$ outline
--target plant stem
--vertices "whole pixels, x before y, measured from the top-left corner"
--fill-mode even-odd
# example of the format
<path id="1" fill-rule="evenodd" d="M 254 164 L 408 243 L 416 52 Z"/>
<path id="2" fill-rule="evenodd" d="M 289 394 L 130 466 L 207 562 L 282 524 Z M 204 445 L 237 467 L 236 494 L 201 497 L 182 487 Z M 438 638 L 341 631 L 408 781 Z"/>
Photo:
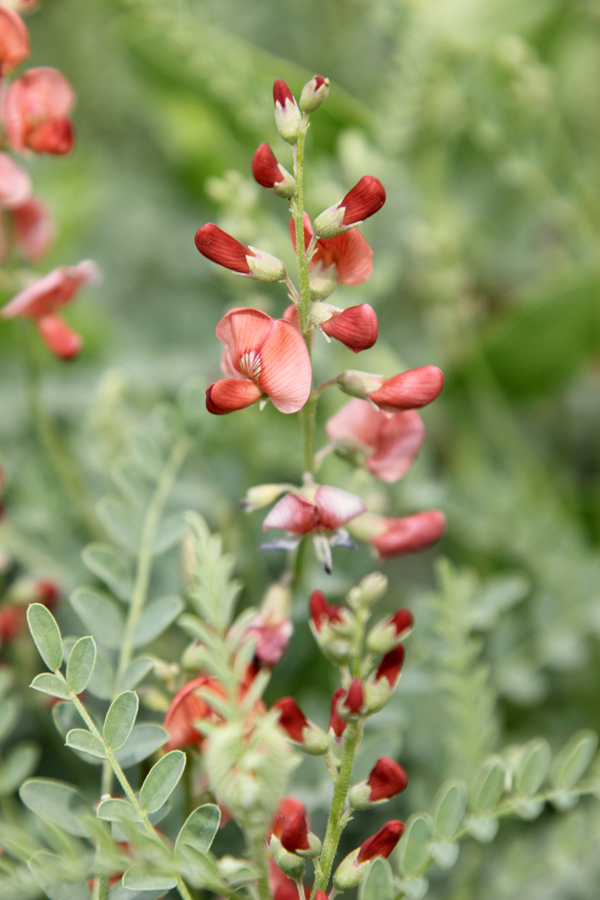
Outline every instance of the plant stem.
<path id="1" fill-rule="evenodd" d="M 310 900 L 314 899 L 317 890 L 326 890 L 340 839 L 346 822 L 343 815 L 356 751 L 362 734 L 362 723 L 356 722 L 349 722 L 344 734 L 344 744 L 339 774 L 335 782 L 332 803 L 320 859 L 321 870 L 315 880 Z"/>
<path id="2" fill-rule="evenodd" d="M 300 323 L 300 330 L 304 337 L 310 354 L 311 350 L 311 333 L 312 329 L 309 322 L 310 300 L 309 265 L 309 260 L 306 253 L 304 239 L 304 151 L 305 139 L 308 128 L 308 117 L 304 114 L 297 141 L 294 147 L 294 174 L 296 181 L 295 201 L 291 205 L 295 226 L 296 248 L 300 293 L 298 306 Z"/>
<path id="3" fill-rule="evenodd" d="M 22 322 L 20 331 L 26 374 L 26 386 L 29 409 L 35 428 L 52 470 L 72 506 L 79 523 L 91 540 L 101 540 L 106 537 L 93 511 L 87 491 L 77 471 L 75 463 L 44 407 L 41 394 L 40 374 L 27 331 L 30 323 Z"/>
<path id="4" fill-rule="evenodd" d="M 304 459 L 304 469 L 306 473 L 314 474 L 315 470 L 315 458 L 316 418 L 316 413 L 317 399 L 311 394 L 305 405 L 301 411 L 301 417 L 303 433 Z"/>
<path id="5" fill-rule="evenodd" d="M 266 853 L 265 837 L 263 833 L 253 834 L 248 831 L 246 837 L 249 858 L 259 867 L 260 873 L 257 882 L 258 897 L 262 900 L 272 900 L 272 894 L 269 886 Z"/>

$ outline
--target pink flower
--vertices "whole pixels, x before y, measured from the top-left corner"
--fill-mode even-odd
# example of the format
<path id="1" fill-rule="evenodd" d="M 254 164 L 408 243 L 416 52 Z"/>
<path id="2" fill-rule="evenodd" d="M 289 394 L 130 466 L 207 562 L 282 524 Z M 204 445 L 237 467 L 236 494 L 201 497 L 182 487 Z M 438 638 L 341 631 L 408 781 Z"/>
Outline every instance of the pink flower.
<path id="1" fill-rule="evenodd" d="M 290 599 L 289 587 L 277 582 L 268 591 L 260 609 L 244 631 L 242 637 L 243 642 L 250 637 L 256 637 L 256 642 L 254 662 L 258 667 L 265 666 L 273 666 L 280 661 L 286 649 L 293 630 L 292 622 L 289 615 Z"/>
<path id="2" fill-rule="evenodd" d="M 11 210 L 13 230 L 13 238 L 16 246 L 28 262 L 34 263 L 43 257 L 53 242 L 54 236 L 53 220 L 46 206 L 37 197 L 31 197 L 26 203 Z"/>
<path id="3" fill-rule="evenodd" d="M 384 561 L 396 556 L 425 551 L 435 544 L 443 535 L 446 527 L 446 517 L 441 511 L 434 510 L 400 518 L 385 517 L 381 522 L 379 533 L 370 539 L 371 546 L 380 560 Z"/>
<path id="4" fill-rule="evenodd" d="M 368 280 L 372 273 L 372 260 L 373 252 L 364 237 L 357 229 L 353 229 L 331 238 L 319 238 L 316 243 L 315 251 L 311 259 L 310 266 L 311 271 L 318 267 L 316 274 L 321 274 L 334 265 L 337 283 L 353 285 L 358 285 Z M 307 249 L 313 236 L 313 230 L 308 215 L 304 213 L 304 232 L 305 250 Z M 296 244 L 294 220 L 290 218 L 290 235 L 295 249 Z"/>
<path id="5" fill-rule="evenodd" d="M 31 68 L 12 83 L 7 91 L 4 103 L 4 116 L 8 139 L 11 145 L 17 152 L 22 153 L 27 148 L 39 153 L 48 153 L 62 155 L 70 151 L 73 144 L 73 128 L 69 115 L 75 103 L 75 95 L 67 79 L 58 70 L 48 67 Z"/>
<path id="6" fill-rule="evenodd" d="M 325 334 L 338 340 L 355 353 L 371 348 L 376 342 L 378 335 L 378 320 L 375 312 L 369 304 L 362 304 L 343 310 L 334 310 L 330 318 L 322 322 L 321 329 Z"/>
<path id="7" fill-rule="evenodd" d="M 25 24 L 15 11 L 4 5 L 0 5 L 0 75 L 8 74 L 29 55 L 29 36 Z"/>
<path id="8" fill-rule="evenodd" d="M 403 410 L 419 408 L 432 402 L 442 390 L 444 379 L 443 374 L 437 366 L 425 366 L 409 370 L 387 379 L 381 376 L 355 370 L 347 370 L 338 375 L 337 382 L 342 391 L 360 399 L 369 400 L 384 412 L 393 413 Z"/>
<path id="9" fill-rule="evenodd" d="M 367 469 L 374 475 L 385 482 L 392 483 L 398 481 L 411 467 L 420 449 L 425 437 L 424 425 L 418 413 L 411 409 L 390 415 L 374 409 L 370 403 L 357 398 L 350 401 L 328 420 L 326 427 L 328 438 L 336 445 L 368 454 L 365 463 Z"/>
<path id="10" fill-rule="evenodd" d="M 166 753 L 174 749 L 180 749 L 194 744 L 201 746 L 204 739 L 202 735 L 195 727 L 193 723 L 203 719 L 213 722 L 221 721 L 221 717 L 215 712 L 204 698 L 196 693 L 200 687 L 214 693 L 218 699 L 226 697 L 226 693 L 220 682 L 212 678 L 201 676 L 184 685 L 172 700 L 164 720 L 164 726 L 169 734 L 169 739 L 164 749 Z"/>
<path id="11" fill-rule="evenodd" d="M 295 534 L 302 535 L 317 531 L 336 530 L 366 510 L 366 505 L 359 497 L 346 491 L 330 486 L 319 486 L 316 491 L 313 503 L 301 494 L 289 493 L 276 503 L 264 521 L 262 529 L 279 528 Z"/>
<path id="12" fill-rule="evenodd" d="M 264 312 L 251 308 L 238 308 L 229 311 L 218 324 L 215 335 L 226 344 L 221 361 L 223 372 L 231 377 L 211 385 L 207 391 L 207 409 L 214 414 L 225 414 L 251 405 L 267 394 L 277 409 L 284 413 L 295 413 L 304 406 L 310 393 L 312 375 L 309 355 L 303 338 L 290 322 L 282 319 L 274 320 Z"/>
<path id="13" fill-rule="evenodd" d="M 16 296 L 0 311 L 0 315 L 5 318 L 24 317 L 35 321 L 43 341 L 54 354 L 63 359 L 72 359 L 82 347 L 82 338 L 73 331 L 55 314 L 57 309 L 70 302 L 83 285 L 96 282 L 99 278 L 99 273 L 95 263 L 86 260 L 73 267 L 63 266 L 53 270 L 24 289 Z"/>
<path id="14" fill-rule="evenodd" d="M 31 194 L 31 181 L 28 174 L 6 153 L 0 152 L 0 207 L 11 209 L 23 205 L 29 198 Z M 2 11 L 7 9 L 0 5 L 0 25 Z"/>

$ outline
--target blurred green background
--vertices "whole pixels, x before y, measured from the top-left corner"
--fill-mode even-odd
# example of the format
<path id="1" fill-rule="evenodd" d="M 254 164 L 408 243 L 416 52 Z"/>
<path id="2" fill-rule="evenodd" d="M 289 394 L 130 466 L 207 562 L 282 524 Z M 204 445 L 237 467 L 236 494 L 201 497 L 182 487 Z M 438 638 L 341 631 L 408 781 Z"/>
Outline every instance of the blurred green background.
<path id="1" fill-rule="evenodd" d="M 77 90 L 77 147 L 70 157 L 28 160 L 37 191 L 57 216 L 58 242 L 38 271 L 92 257 L 101 265 L 105 280 L 70 307 L 66 318 L 85 335 L 86 348 L 76 363 L 58 364 L 39 346 L 46 402 L 85 464 L 95 497 L 107 491 L 106 462 L 117 452 L 129 423 L 142 419 L 157 400 L 198 396 L 219 370 L 215 325 L 228 307 L 253 304 L 281 316 L 287 300 L 280 286 L 261 286 L 218 269 L 198 255 L 192 237 L 207 220 L 293 264 L 285 203 L 260 190 L 250 176 L 251 154 L 265 139 L 289 169 L 292 155 L 276 134 L 272 113 L 271 82 L 281 76 L 296 94 L 315 72 L 332 79 L 330 98 L 314 117 L 308 142 L 307 207 L 312 216 L 336 201 L 365 173 L 380 177 L 389 196 L 383 210 L 361 228 L 374 250 L 374 277 L 359 288 L 342 287 L 333 299 L 339 306 L 369 302 L 379 313 L 381 340 L 361 357 L 317 339 L 315 368 L 325 378 L 347 366 L 393 374 L 403 368 L 436 363 L 447 376 L 443 395 L 424 414 L 428 437 L 418 464 L 392 492 L 338 460 L 327 461 L 323 477 L 364 494 L 373 508 L 399 515 L 437 506 L 449 515 L 448 533 L 441 549 L 461 569 L 454 597 L 432 599 L 434 553 L 385 565 L 391 584 L 387 605 L 410 604 L 418 623 L 399 696 L 374 739 L 387 740 L 414 779 L 395 812 L 402 817 L 427 802 L 440 781 L 490 750 L 543 732 L 557 746 L 577 727 L 600 728 L 600 553 L 600 152 L 600 3 L 596 0 L 245 0 L 48 0 L 30 19 L 33 65 L 56 65 Z M 217 419 L 198 409 L 194 449 L 172 503 L 200 509 L 238 555 L 247 601 L 255 603 L 282 566 L 281 554 L 257 555 L 261 516 L 244 517 L 237 502 L 251 483 L 298 479 L 301 461 L 298 418 L 255 409 Z M 58 577 L 66 592 L 83 578 L 79 555 L 82 542 L 33 436 L 26 405 L 16 327 L 0 325 L 0 462 L 9 475 L 10 547 L 27 570 Z M 548 812 L 538 830 L 520 824 L 504 827 L 492 851 L 468 847 L 452 876 L 433 885 L 438 897 L 465 898 L 561 898 L 598 897 L 600 820 L 593 807 L 583 807 L 557 826 Z M 328 677 L 300 620 L 289 656 L 281 664 L 272 693 L 310 694 L 306 666 L 313 670 L 311 704 L 326 707 Z M 367 552 L 338 551 L 328 593 L 340 594 L 372 565 Z M 445 664 L 465 683 L 450 699 L 471 710 L 472 721 L 454 718 L 442 676 Z M 323 400 L 323 419 L 343 402 L 333 393 Z M 316 567 L 307 576 L 306 589 L 325 586 Z M 473 685 L 473 667 L 482 667 L 485 690 Z M 454 625 L 455 656 L 446 645 Z M 444 609 L 450 631 L 439 634 Z"/>

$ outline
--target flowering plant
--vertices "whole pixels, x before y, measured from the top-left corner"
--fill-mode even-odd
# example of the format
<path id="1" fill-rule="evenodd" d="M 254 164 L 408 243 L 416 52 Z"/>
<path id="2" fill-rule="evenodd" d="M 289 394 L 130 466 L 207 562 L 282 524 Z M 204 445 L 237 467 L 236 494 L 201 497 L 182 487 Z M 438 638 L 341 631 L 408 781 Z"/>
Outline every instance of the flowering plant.
<path id="1" fill-rule="evenodd" d="M 19 790 L 19 814 L 0 825 L 6 888 L 16 897 L 83 898 L 158 898 L 175 891 L 184 900 L 203 894 L 259 900 L 326 900 L 359 887 L 361 900 L 419 899 L 429 891 L 428 869 L 450 870 L 457 861 L 461 837 L 490 842 L 503 816 L 534 819 L 548 803 L 567 811 L 581 794 L 598 792 L 597 778 L 582 778 L 597 746 L 593 732 L 578 732 L 554 759 L 544 738 L 476 760 L 474 769 L 442 781 L 427 811 L 414 813 L 406 823 L 397 818 L 396 797 L 411 790 L 411 766 L 363 742 L 378 714 L 397 716 L 396 693 L 415 616 L 403 606 L 375 617 L 389 582 L 380 570 L 365 574 L 346 592 L 334 578 L 360 541 L 379 562 L 428 550 L 443 536 L 447 518 L 437 508 L 384 516 L 366 489 L 346 490 L 324 474 L 333 456 L 388 486 L 408 475 L 425 439 L 420 410 L 441 394 L 444 376 L 434 364 L 383 375 L 348 368 L 315 385 L 313 344 L 334 339 L 356 354 L 372 349 L 378 339 L 378 315 L 369 303 L 340 308 L 328 301 L 339 285 L 362 286 L 372 275 L 374 254 L 357 227 L 382 208 L 387 196 L 379 179 L 366 174 L 337 202 L 311 220 L 305 208 L 305 143 L 312 116 L 328 98 L 329 80 L 317 75 L 304 86 L 298 102 L 281 78 L 273 86 L 276 128 L 293 152 L 290 173 L 265 142 L 255 151 L 251 171 L 259 185 L 290 204 L 297 282 L 279 257 L 241 242 L 213 223 L 199 227 L 194 242 L 202 255 L 223 268 L 287 294 L 278 318 L 252 306 L 230 308 L 217 324 L 223 377 L 206 388 L 205 408 L 218 417 L 249 408 L 256 424 L 269 401 L 281 415 L 299 414 L 304 464 L 295 481 L 246 485 L 242 504 L 249 515 L 270 505 L 261 528 L 283 532 L 259 548 L 287 554 L 260 604 L 236 608 L 241 585 L 233 576 L 234 560 L 200 514 L 167 508 L 195 436 L 189 395 L 154 409 L 151 420 L 121 445 L 112 472 L 116 492 L 93 509 L 42 403 L 26 322 L 22 326 L 34 415 L 42 441 L 82 528 L 94 539 L 81 556 L 95 583 L 75 589 L 69 602 L 78 624 L 54 611 L 59 594 L 54 583 L 4 569 L 0 610 L 2 650 L 9 662 L 26 623 L 47 671 L 36 674 L 30 686 L 51 706 L 54 725 L 77 761 L 98 768 L 92 787 L 83 793 L 71 782 L 32 775 L 38 756 L 31 744 L 17 744 L 0 772 L 4 794 Z M 44 67 L 27 71 L 8 87 L 3 108 L 6 139 L 15 152 L 63 154 L 71 149 L 73 92 L 60 73 Z M 3 318 L 33 320 L 46 347 L 63 361 L 82 351 L 82 338 L 56 314 L 84 285 L 97 281 L 97 266 L 86 260 L 37 278 L 14 269 L 17 293 L 2 309 Z M 326 717 L 277 690 L 277 674 L 294 653 L 294 618 L 297 633 L 307 621 L 315 643 L 336 677 Z M 473 666 L 477 656 L 468 580 L 443 562 L 438 569 L 443 591 L 433 603 L 440 640 L 460 649 L 458 665 Z M 4 208 L 14 219 L 12 252 L 38 261 L 40 222 L 20 245 L 18 221 L 31 221 L 28 175 L 4 153 Z M 15 10 L 0 5 L 0 45 L 6 74 L 27 55 L 27 30 Z M 183 575 L 185 599 L 172 593 L 156 595 L 155 558 L 174 547 Z M 326 821 L 313 825 L 310 814 L 310 781 L 294 774 L 301 758 L 328 780 Z M 326 441 L 317 448 L 318 401 L 334 387 L 351 398 L 325 423 Z M 487 723 L 485 678 L 474 669 L 472 706 Z M 171 627 L 182 653 L 147 649 Z M 10 679 L 0 678 L 6 709 L 13 709 Z M 228 821 L 231 838 L 225 854 L 220 829 Z M 0 723 L 9 734 L 16 715 L 10 711 Z M 87 633 L 63 636 L 64 625 Z"/>

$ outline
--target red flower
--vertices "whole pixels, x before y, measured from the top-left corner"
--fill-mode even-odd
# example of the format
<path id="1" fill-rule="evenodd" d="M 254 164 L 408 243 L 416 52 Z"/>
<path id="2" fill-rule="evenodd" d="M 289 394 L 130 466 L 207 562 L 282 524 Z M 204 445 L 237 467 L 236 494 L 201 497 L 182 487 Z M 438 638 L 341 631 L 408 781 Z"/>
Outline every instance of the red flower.
<path id="1" fill-rule="evenodd" d="M 340 738 L 346 729 L 347 723 L 338 713 L 338 704 L 343 696 L 345 696 L 346 692 L 343 688 L 338 688 L 334 693 L 331 704 L 331 713 L 329 725 L 329 729 L 333 731 L 336 738 Z"/>
<path id="2" fill-rule="evenodd" d="M 283 262 L 267 253 L 242 244 L 213 223 L 209 223 L 197 230 L 195 237 L 195 244 L 200 253 L 210 260 L 241 275 L 265 282 L 274 282 L 283 280 L 286 276 L 286 270 Z"/>
<path id="3" fill-rule="evenodd" d="M 292 697 L 284 697 L 277 701 L 273 706 L 279 713 L 279 724 L 288 734 L 291 739 L 297 743 L 303 744 L 304 740 L 304 730 L 310 726 L 308 721 Z"/>
<path id="4" fill-rule="evenodd" d="M 322 276 L 330 266 L 335 266 L 336 281 L 343 284 L 358 285 L 368 280 L 372 273 L 372 260 L 373 252 L 362 234 L 357 229 L 353 229 L 331 238 L 319 238 L 316 243 L 315 250 L 310 262 L 310 270 L 317 268 L 315 275 Z M 305 212 L 304 217 L 304 232 L 305 250 L 307 249 L 313 236 L 313 231 L 309 217 Z M 293 218 L 290 218 L 290 234 L 293 246 L 296 250 L 295 226 Z"/>
<path id="5" fill-rule="evenodd" d="M 176 749 L 180 749 L 194 744 L 201 745 L 204 739 L 200 732 L 194 727 L 194 721 L 205 719 L 212 722 L 220 721 L 221 717 L 212 709 L 207 701 L 195 692 L 201 687 L 213 692 L 217 697 L 225 697 L 226 693 L 221 683 L 212 678 L 202 676 L 193 680 L 180 689 L 171 702 L 164 721 L 164 726 L 169 734 L 169 741 L 164 747 L 165 752 Z"/>
<path id="6" fill-rule="evenodd" d="M 29 55 L 29 38 L 27 29 L 24 22 L 15 11 L 4 5 L 0 5 L 0 75 L 6 75 Z"/>
<path id="7" fill-rule="evenodd" d="M 370 543 L 378 558 L 384 561 L 396 556 L 425 551 L 435 544 L 443 535 L 446 527 L 446 517 L 441 511 L 434 510 L 400 518 L 383 517 L 379 532 L 370 539 Z"/>
<path id="8" fill-rule="evenodd" d="M 314 230 L 319 236 L 329 238 L 338 235 L 376 213 L 384 205 L 386 198 L 385 190 L 379 180 L 373 176 L 364 176 L 345 196 L 338 204 L 327 209 L 314 220 Z"/>
<path id="9" fill-rule="evenodd" d="M 4 116 L 8 139 L 11 145 L 20 154 L 27 148 L 39 153 L 48 153 L 62 155 L 70 151 L 73 144 L 73 126 L 68 116 L 75 103 L 75 95 L 68 81 L 58 70 L 48 67 L 39 67 L 28 70 L 11 84 L 6 95 L 4 105 Z"/>
<path id="10" fill-rule="evenodd" d="M 299 535 L 328 530 L 336 530 L 366 510 L 366 506 L 360 498 L 346 491 L 330 486 L 319 486 L 316 491 L 313 502 L 300 494 L 289 493 L 276 503 L 264 521 L 263 530 L 274 528 L 282 529 Z"/>
<path id="11" fill-rule="evenodd" d="M 397 482 L 411 467 L 424 440 L 425 432 L 423 423 L 418 413 L 413 410 L 400 411 L 392 415 L 374 409 L 369 402 L 357 398 L 350 401 L 328 420 L 326 427 L 328 438 L 335 444 L 354 447 L 369 454 L 365 463 L 367 469 L 378 478 L 389 483 Z"/>
<path id="12" fill-rule="evenodd" d="M 42 338 L 50 350 L 62 359 L 70 359 L 78 353 L 82 345 L 82 339 L 73 331 L 55 314 L 57 309 L 70 302 L 83 285 L 95 282 L 100 276 L 95 264 L 90 261 L 84 261 L 73 267 L 61 266 L 31 284 L 17 295 L 0 311 L 0 315 L 5 318 L 24 317 L 35 321 Z"/>
<path id="13" fill-rule="evenodd" d="M 295 194 L 296 186 L 295 180 L 285 168 L 279 164 L 268 143 L 265 142 L 259 146 L 255 152 L 252 163 L 252 172 L 257 183 L 280 196 L 288 198 Z"/>
<path id="14" fill-rule="evenodd" d="M 11 214 L 13 229 L 13 238 L 16 246 L 28 262 L 34 263 L 43 257 L 53 241 L 54 235 L 53 221 L 47 208 L 37 197 L 31 197 L 26 203 L 11 210 Z"/>
<path id="15" fill-rule="evenodd" d="M 393 688 L 397 682 L 403 665 L 405 653 L 403 645 L 399 645 L 386 654 L 382 659 L 376 671 L 374 681 L 377 682 L 385 678 L 388 682 L 390 688 Z"/>
<path id="16" fill-rule="evenodd" d="M 338 376 L 337 382 L 342 391 L 362 399 L 369 400 L 385 412 L 394 413 L 398 411 L 419 408 L 433 401 L 439 394 L 443 386 L 443 374 L 440 369 L 434 366 L 426 366 L 404 372 L 387 379 L 368 373 L 348 369 Z"/>
<path id="17" fill-rule="evenodd" d="M 364 691 L 362 683 L 359 678 L 354 678 L 351 683 L 344 699 L 340 705 L 351 715 L 356 716 L 360 715 L 364 704 Z"/>
<path id="18" fill-rule="evenodd" d="M 358 865 L 379 856 L 382 857 L 388 857 L 399 841 L 404 831 L 404 824 L 397 820 L 393 820 L 385 824 L 382 829 L 363 843 L 360 848 L 356 861 Z"/>
<path id="19" fill-rule="evenodd" d="M 317 590 L 312 593 L 309 602 L 309 611 L 315 630 L 319 633 L 324 623 L 343 622 L 342 607 L 338 605 L 329 605 L 323 592 Z"/>
<path id="20" fill-rule="evenodd" d="M 408 781 L 405 771 L 398 763 L 390 758 L 384 757 L 378 760 L 371 772 L 367 782 L 370 789 L 369 800 L 372 802 L 388 799 L 395 796 L 406 788 Z"/>
<path id="21" fill-rule="evenodd" d="M 250 406 L 266 394 L 278 410 L 284 413 L 296 412 L 303 407 L 310 393 L 312 376 L 309 355 L 302 337 L 294 326 L 282 319 L 274 320 L 264 312 L 250 308 L 238 308 L 228 312 L 219 323 L 216 330 L 217 337 L 226 344 L 221 361 L 223 372 L 231 377 L 211 385 L 207 391 L 207 409 L 214 414 L 224 414 Z"/>

